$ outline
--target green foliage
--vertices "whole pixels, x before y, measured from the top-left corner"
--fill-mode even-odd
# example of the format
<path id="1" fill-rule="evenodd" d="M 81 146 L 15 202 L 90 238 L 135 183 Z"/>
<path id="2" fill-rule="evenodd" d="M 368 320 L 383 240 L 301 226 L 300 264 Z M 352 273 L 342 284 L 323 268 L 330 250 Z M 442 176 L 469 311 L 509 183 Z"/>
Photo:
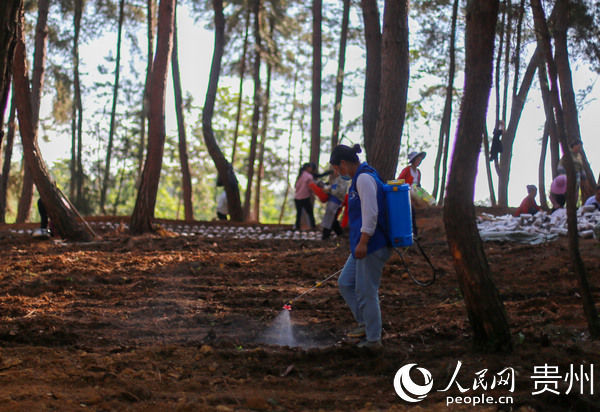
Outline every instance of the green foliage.
<path id="1" fill-rule="evenodd" d="M 291 175 L 289 179 L 293 184 L 299 164 L 307 160 L 309 151 L 312 18 L 310 3 L 290 0 L 263 0 L 261 13 L 263 89 L 267 60 L 273 67 L 269 124 L 264 162 L 265 167 L 261 197 L 261 222 L 278 222 L 286 184 L 288 139 L 291 135 Z M 448 51 L 452 0 L 434 0 L 410 3 L 410 30 L 411 92 L 409 98 L 402 152 L 411 148 L 428 148 L 437 138 L 448 73 Z M 139 164 L 142 98 L 145 78 L 146 1 L 126 2 L 125 32 L 115 136 L 107 202 L 108 213 L 130 215 L 135 201 Z M 84 158 L 86 202 L 90 213 L 98 213 L 99 193 L 104 169 L 114 77 L 114 43 L 106 42 L 106 48 L 96 52 L 105 58 L 96 68 L 82 60 L 82 73 L 84 108 Z M 73 0 L 61 0 L 50 5 L 48 59 L 44 96 L 51 104 L 51 109 L 42 120 L 40 135 L 51 139 L 70 134 L 72 110 L 72 84 Z M 216 139 L 226 158 L 231 159 L 238 98 L 238 77 L 248 8 L 253 5 L 247 0 L 225 1 L 227 41 L 213 122 Z M 202 97 L 187 92 L 184 99 L 190 167 L 192 176 L 194 212 L 196 219 L 214 219 L 217 193 L 215 168 L 203 142 L 200 107 Z M 331 120 L 340 31 L 341 2 L 325 1 L 323 10 L 322 154 L 330 150 L 328 135 Z M 588 0 L 572 1 L 570 40 L 576 57 L 584 56 L 599 72 L 600 6 Z M 168 130 L 155 216 L 169 218 L 183 218 L 181 179 L 176 130 Z M 352 3 L 348 50 L 354 61 L 347 61 L 344 83 L 344 99 L 360 96 L 364 82 L 364 39 L 360 1 Z M 251 67 L 254 54 L 253 20 L 251 16 L 241 117 L 234 169 L 238 177 L 242 197 L 245 186 L 252 110 L 251 92 Z M 85 0 L 81 46 L 101 36 L 111 39 L 116 36 L 118 0 Z M 362 118 L 359 112 L 341 120 L 341 143 L 361 142 Z M 191 7 L 198 25 L 211 27 L 213 18 L 212 2 L 207 0 L 188 0 L 177 5 Z M 63 192 L 69 188 L 69 160 L 59 160 L 52 165 L 52 172 Z M 463 72 L 463 14 L 460 10 L 457 34 L 457 73 Z M 32 47 L 33 29 L 36 17 L 35 1 L 27 3 L 28 47 Z M 292 188 L 287 199 L 284 221 L 291 222 L 295 214 Z M 20 176 L 17 172 L 11 184 L 10 205 L 15 202 Z M 531 42 L 533 38 L 530 30 L 524 34 L 525 43 Z M 187 50 L 180 53 L 202 53 L 202 44 L 197 50 Z M 588 95 L 585 90 L 579 97 L 583 102 Z M 460 83 L 454 93 L 460 98 Z"/>
<path id="2" fill-rule="evenodd" d="M 417 2 L 411 3 L 410 17 L 412 22 L 411 29 L 411 71 L 414 67 L 420 72 L 443 78 L 447 77 L 447 66 L 449 51 L 449 36 L 451 28 L 452 0 L 435 0 L 437 1 Z M 461 34 L 464 22 L 458 21 L 457 34 Z M 461 42 L 458 35 L 457 39 L 458 51 L 461 51 L 460 46 Z M 459 10 L 459 20 L 462 15 Z M 457 63 L 461 65 L 460 59 Z"/>
<path id="3" fill-rule="evenodd" d="M 588 61 L 591 69 L 600 74 L 600 4 L 596 1 L 576 0 L 570 2 L 570 22 L 572 37 L 572 55 L 579 56 Z"/>
<path id="4" fill-rule="evenodd" d="M 65 191 L 68 190 L 70 177 L 69 166 L 69 159 L 61 159 L 54 162 L 50 168 L 50 172 L 58 188 L 61 189 L 64 193 L 68 193 Z"/>
<path id="5" fill-rule="evenodd" d="M 295 142 L 300 135 L 300 145 L 293 143 L 292 154 L 293 174 L 308 153 L 306 137 L 310 92 L 304 85 L 310 81 L 310 64 L 311 18 L 310 8 L 305 3 L 279 0 L 264 2 L 261 11 L 262 59 L 273 65 L 273 83 L 265 159 L 265 168 L 261 200 L 261 220 L 278 221 L 286 179 L 287 137 L 292 132 Z M 117 108 L 115 137 L 107 197 L 107 212 L 117 214 L 130 214 L 137 194 L 139 140 L 145 51 L 138 43 L 145 36 L 146 2 L 126 2 L 125 60 L 129 56 L 129 66 L 121 65 L 121 83 Z M 94 68 L 86 67 L 83 58 L 82 73 L 84 108 L 84 138 L 94 143 L 84 145 L 85 190 L 87 213 L 98 213 L 99 194 L 104 168 L 114 73 L 114 46 L 97 52 L 105 54 L 104 62 Z M 69 135 L 72 112 L 72 81 L 73 1 L 64 0 L 52 4 L 49 19 L 49 53 L 45 92 L 52 96 L 51 118 L 42 119 L 41 135 L 53 138 L 57 135 Z M 188 145 L 192 178 L 195 215 L 199 219 L 213 219 L 217 191 L 215 187 L 216 175 L 213 162 L 208 155 L 202 137 L 198 97 L 187 93 L 184 103 L 188 128 Z M 174 218 L 183 216 L 181 201 L 181 177 L 175 130 L 168 133 L 157 204 L 156 216 Z M 119 0 L 85 0 L 80 47 L 103 34 L 115 35 Z M 226 157 L 231 158 L 238 95 L 230 85 L 219 88 L 213 123 L 216 138 Z M 228 42 L 224 62 L 232 62 L 225 67 L 224 74 L 237 75 L 249 2 L 242 0 L 225 3 Z M 240 188 L 244 188 L 249 146 L 252 101 L 245 94 L 242 104 L 242 114 L 234 168 L 240 181 Z M 339 6 L 326 3 L 324 9 L 323 58 L 336 61 L 339 35 Z M 199 20 L 210 25 L 213 17 L 212 3 L 204 0 L 187 2 L 193 6 Z M 62 160 L 53 164 L 52 171 L 63 190 L 69 187 L 69 161 Z M 333 76 L 325 74 L 324 93 L 331 96 L 333 89 Z M 360 27 L 351 27 L 350 38 L 359 43 L 363 40 Z M 298 80 L 298 92 L 294 102 L 289 85 L 294 75 Z M 251 65 L 253 52 L 253 36 L 250 28 L 247 64 Z M 346 77 L 360 84 L 362 73 L 355 70 Z M 346 132 L 361 128 L 359 122 L 355 121 L 345 125 Z M 346 81 L 347 94 L 354 93 L 353 81 Z M 332 96 L 324 98 L 324 113 L 330 112 L 327 100 Z M 36 17 L 32 11 L 29 19 L 32 27 Z M 290 193 L 287 209 L 293 212 Z"/>
<path id="6" fill-rule="evenodd" d="M 69 123 L 71 119 L 72 97 L 71 93 L 72 83 L 69 76 L 61 70 L 61 68 L 54 66 L 52 71 L 54 82 L 55 95 L 54 96 L 52 108 L 52 118 L 59 124 L 65 124 Z"/>
<path id="7" fill-rule="evenodd" d="M 274 222 L 278 220 L 286 184 L 288 137 L 292 135 L 291 162 L 292 184 L 299 164 L 307 160 L 310 98 L 312 16 L 309 4 L 295 1 L 274 0 L 263 2 L 261 11 L 262 59 L 273 65 L 273 77 L 269 125 L 264 162 L 265 169 L 261 194 L 261 221 Z M 146 2 L 126 2 L 125 58 L 130 60 L 121 66 L 121 83 L 117 108 L 115 137 L 107 197 L 107 211 L 125 216 L 131 213 L 137 192 L 139 140 L 145 57 L 146 50 L 138 44 L 145 37 Z M 84 110 L 84 136 L 93 143 L 85 145 L 84 159 L 86 203 L 89 207 L 88 213 L 97 213 L 106 151 L 114 74 L 114 45 L 98 52 L 106 57 L 97 68 L 82 66 Z M 70 134 L 72 99 L 71 63 L 73 1 L 64 0 L 52 5 L 49 21 L 49 52 L 46 90 L 52 97 L 51 119 L 43 119 L 41 135 Z M 249 1 L 238 0 L 225 3 L 227 39 L 224 60 L 225 64 L 214 113 L 213 126 L 216 138 L 227 159 L 231 158 L 238 98 L 237 79 Z M 213 219 L 217 191 L 215 187 L 216 175 L 214 165 L 204 146 L 198 100 L 201 96 L 193 96 L 187 93 L 184 104 L 188 126 L 188 147 L 193 189 L 194 212 L 197 219 Z M 323 10 L 323 122 L 325 130 L 331 120 L 340 27 L 341 2 L 325 2 Z M 168 130 L 156 211 L 156 217 L 176 218 L 183 216 L 181 197 L 181 176 L 177 146 L 176 130 Z M 81 39 L 81 45 L 107 33 L 113 36 L 116 31 L 118 0 L 94 0 L 85 2 Z M 249 148 L 252 103 L 246 90 L 242 103 L 242 113 L 234 167 L 243 193 Z M 363 49 L 362 16 L 357 2 L 352 6 L 348 48 Z M 356 96 L 363 84 L 364 68 L 359 66 L 348 70 L 345 77 L 345 96 Z M 436 111 L 427 106 L 428 97 L 424 91 L 424 99 L 410 101 L 409 121 L 429 120 Z M 212 2 L 204 0 L 189 1 L 200 24 L 212 24 Z M 342 121 L 342 139 L 357 141 L 355 135 L 361 131 L 361 116 Z M 52 171 L 63 190 L 69 187 L 69 162 L 65 160 L 54 163 Z M 287 200 L 285 220 L 290 221 L 294 217 L 293 186 Z M 253 34 L 250 26 L 247 62 L 249 70 L 253 54 Z M 428 84 L 432 101 L 442 81 Z M 434 10 L 442 17 L 448 5 L 441 2 Z M 413 72 L 422 79 L 427 71 L 424 65 Z M 323 152 L 329 151 L 329 139 L 323 136 Z M 410 51 L 416 56 L 427 56 L 421 48 Z M 296 95 L 292 96 L 292 84 L 295 78 L 297 83 Z"/>
<path id="8" fill-rule="evenodd" d="M 196 219 L 210 220 L 215 217 L 216 199 L 218 192 L 216 185 L 217 173 L 213 162 L 206 149 L 202 132 L 202 122 L 201 113 L 197 113 L 197 119 L 188 135 L 189 160 L 192 177 L 194 212 Z M 230 160 L 231 158 L 238 94 L 232 93 L 229 87 L 218 88 L 213 121 L 213 130 L 217 141 L 225 157 Z M 246 109 L 252 106 L 249 101 L 245 100 L 242 103 L 242 115 L 236 152 L 236 161 L 234 165 L 234 169 L 239 178 L 245 169 L 249 146 L 250 130 L 248 126 L 250 122 L 251 111 Z M 240 189 L 245 187 L 244 182 L 240 181 Z"/>
<path id="9" fill-rule="evenodd" d="M 449 55 L 452 9 L 454 0 L 436 0 L 432 1 L 411 3 L 410 18 L 410 58 L 411 66 L 410 79 L 411 89 L 407 106 L 406 148 L 401 149 L 409 151 L 409 147 L 425 149 L 436 144 L 440 122 L 442 117 L 449 67 Z M 463 43 L 461 34 L 464 29 L 463 14 L 459 8 L 458 14 L 456 46 L 456 73 L 461 73 L 463 64 Z M 462 92 L 458 83 L 454 82 L 454 93 L 459 96 Z"/>

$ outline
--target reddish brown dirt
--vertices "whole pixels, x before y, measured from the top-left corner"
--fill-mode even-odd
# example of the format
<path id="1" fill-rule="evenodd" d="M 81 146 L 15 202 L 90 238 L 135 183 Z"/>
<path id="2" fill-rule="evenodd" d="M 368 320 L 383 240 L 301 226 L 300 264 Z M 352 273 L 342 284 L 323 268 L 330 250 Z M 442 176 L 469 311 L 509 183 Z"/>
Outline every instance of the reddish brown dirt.
<path id="1" fill-rule="evenodd" d="M 347 242 L 327 241 L 204 239 L 200 237 L 130 236 L 119 230 L 103 233 L 103 240 L 85 245 L 32 240 L 30 236 L 8 233 L 9 226 L 0 226 L 0 410 L 60 410 L 303 411 L 328 410 L 351 411 L 404 410 L 414 406 L 397 397 L 392 382 L 399 367 L 412 362 L 431 371 L 435 389 L 418 406 L 419 410 L 457 410 L 446 406 L 446 396 L 513 395 L 513 406 L 464 407 L 468 410 L 599 410 L 600 344 L 589 339 L 575 276 L 569 268 L 566 239 L 539 246 L 493 243 L 485 245 L 494 280 L 503 298 L 513 336 L 514 350 L 511 354 L 490 354 L 473 348 L 471 331 L 443 235 L 443 226 L 439 210 L 420 215 L 422 245 L 445 274 L 432 287 L 420 288 L 410 281 L 395 255 L 385 267 L 380 291 L 384 326 L 384 351 L 375 353 L 358 349 L 344 335 L 355 325 L 332 280 L 295 303 L 291 316 L 296 335 L 319 346 L 311 349 L 283 347 L 256 343 L 287 301 L 342 266 L 347 256 Z M 590 396 L 589 382 L 583 391 L 577 386 L 566 396 L 568 381 L 559 382 L 560 395 L 547 393 L 534 396 L 534 366 L 556 365 L 564 378 L 570 366 L 588 365 L 595 363 L 594 396 Z M 477 372 L 488 368 L 487 380 L 509 366 L 515 370 L 515 391 L 471 389 Z M 600 243 L 583 239 L 581 247 L 596 302 L 600 299 Z M 428 278 L 426 263 L 411 248 L 406 254 L 411 270 L 422 279 Z M 443 393 L 460 359 L 462 363 L 457 380 L 468 392 L 461 394 L 457 386 Z"/>

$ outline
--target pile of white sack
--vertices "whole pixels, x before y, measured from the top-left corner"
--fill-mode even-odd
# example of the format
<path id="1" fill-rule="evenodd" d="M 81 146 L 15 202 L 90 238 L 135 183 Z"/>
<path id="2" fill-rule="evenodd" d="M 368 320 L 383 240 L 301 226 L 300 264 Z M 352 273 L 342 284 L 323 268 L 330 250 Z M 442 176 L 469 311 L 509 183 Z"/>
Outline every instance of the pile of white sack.
<path id="1" fill-rule="evenodd" d="M 508 241 L 531 244 L 538 244 L 553 240 L 568 233 L 566 209 L 559 209 L 551 214 L 541 211 L 534 215 L 526 214 L 516 217 L 511 215 L 495 216 L 483 212 L 476 220 L 482 241 Z M 578 230 L 580 238 L 594 238 L 600 241 L 600 212 L 594 206 L 583 206 L 577 211 Z"/>
<path id="2" fill-rule="evenodd" d="M 295 231 L 288 228 L 284 228 L 275 226 L 263 226 L 259 225 L 253 226 L 213 225 L 207 225 L 199 223 L 193 224 L 176 224 L 166 223 L 161 225 L 164 229 L 178 234 L 182 236 L 197 236 L 212 239 L 231 238 L 235 239 L 274 240 L 321 240 L 321 232 L 315 229 L 308 231 Z M 99 222 L 93 221 L 89 223 L 92 228 L 107 230 L 118 230 L 116 229 L 128 230 L 129 225 L 126 223 L 112 222 Z M 42 237 L 36 234 L 40 229 L 9 229 L 9 233 L 22 234 L 28 234 L 39 238 Z M 335 239 L 335 233 L 331 236 Z"/>

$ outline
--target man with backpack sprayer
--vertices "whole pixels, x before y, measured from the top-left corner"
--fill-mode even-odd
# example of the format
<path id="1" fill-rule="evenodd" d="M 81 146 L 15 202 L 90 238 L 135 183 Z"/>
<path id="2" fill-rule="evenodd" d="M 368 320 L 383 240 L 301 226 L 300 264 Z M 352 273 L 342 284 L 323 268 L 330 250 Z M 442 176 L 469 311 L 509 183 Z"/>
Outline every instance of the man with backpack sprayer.
<path id="1" fill-rule="evenodd" d="M 352 146 L 339 145 L 333 149 L 330 159 L 330 164 L 344 180 L 351 180 L 348 196 L 348 209 L 350 229 L 350 245 L 351 253 L 346 262 L 338 281 L 340 292 L 351 310 L 360 327 L 349 333 L 349 337 L 365 337 L 357 346 L 375 349 L 382 347 L 381 339 L 382 325 L 378 293 L 383 267 L 391 253 L 388 240 L 383 229 L 385 225 L 383 183 L 376 171 L 365 162 L 360 164 L 357 154 L 362 151 L 359 145 Z"/>

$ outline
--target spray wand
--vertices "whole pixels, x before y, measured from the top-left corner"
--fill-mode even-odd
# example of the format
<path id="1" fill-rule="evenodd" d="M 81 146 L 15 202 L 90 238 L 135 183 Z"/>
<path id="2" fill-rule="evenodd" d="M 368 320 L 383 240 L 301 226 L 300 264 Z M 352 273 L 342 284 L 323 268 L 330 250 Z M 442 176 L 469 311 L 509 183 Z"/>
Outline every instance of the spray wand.
<path id="1" fill-rule="evenodd" d="M 292 303 L 300 298 L 305 295 L 317 288 L 323 286 L 324 283 L 335 276 L 342 272 L 343 268 L 342 268 L 324 279 L 315 283 L 312 287 L 308 289 L 294 298 L 290 300 L 283 305 L 283 309 L 290 311 L 292 310 Z"/>

